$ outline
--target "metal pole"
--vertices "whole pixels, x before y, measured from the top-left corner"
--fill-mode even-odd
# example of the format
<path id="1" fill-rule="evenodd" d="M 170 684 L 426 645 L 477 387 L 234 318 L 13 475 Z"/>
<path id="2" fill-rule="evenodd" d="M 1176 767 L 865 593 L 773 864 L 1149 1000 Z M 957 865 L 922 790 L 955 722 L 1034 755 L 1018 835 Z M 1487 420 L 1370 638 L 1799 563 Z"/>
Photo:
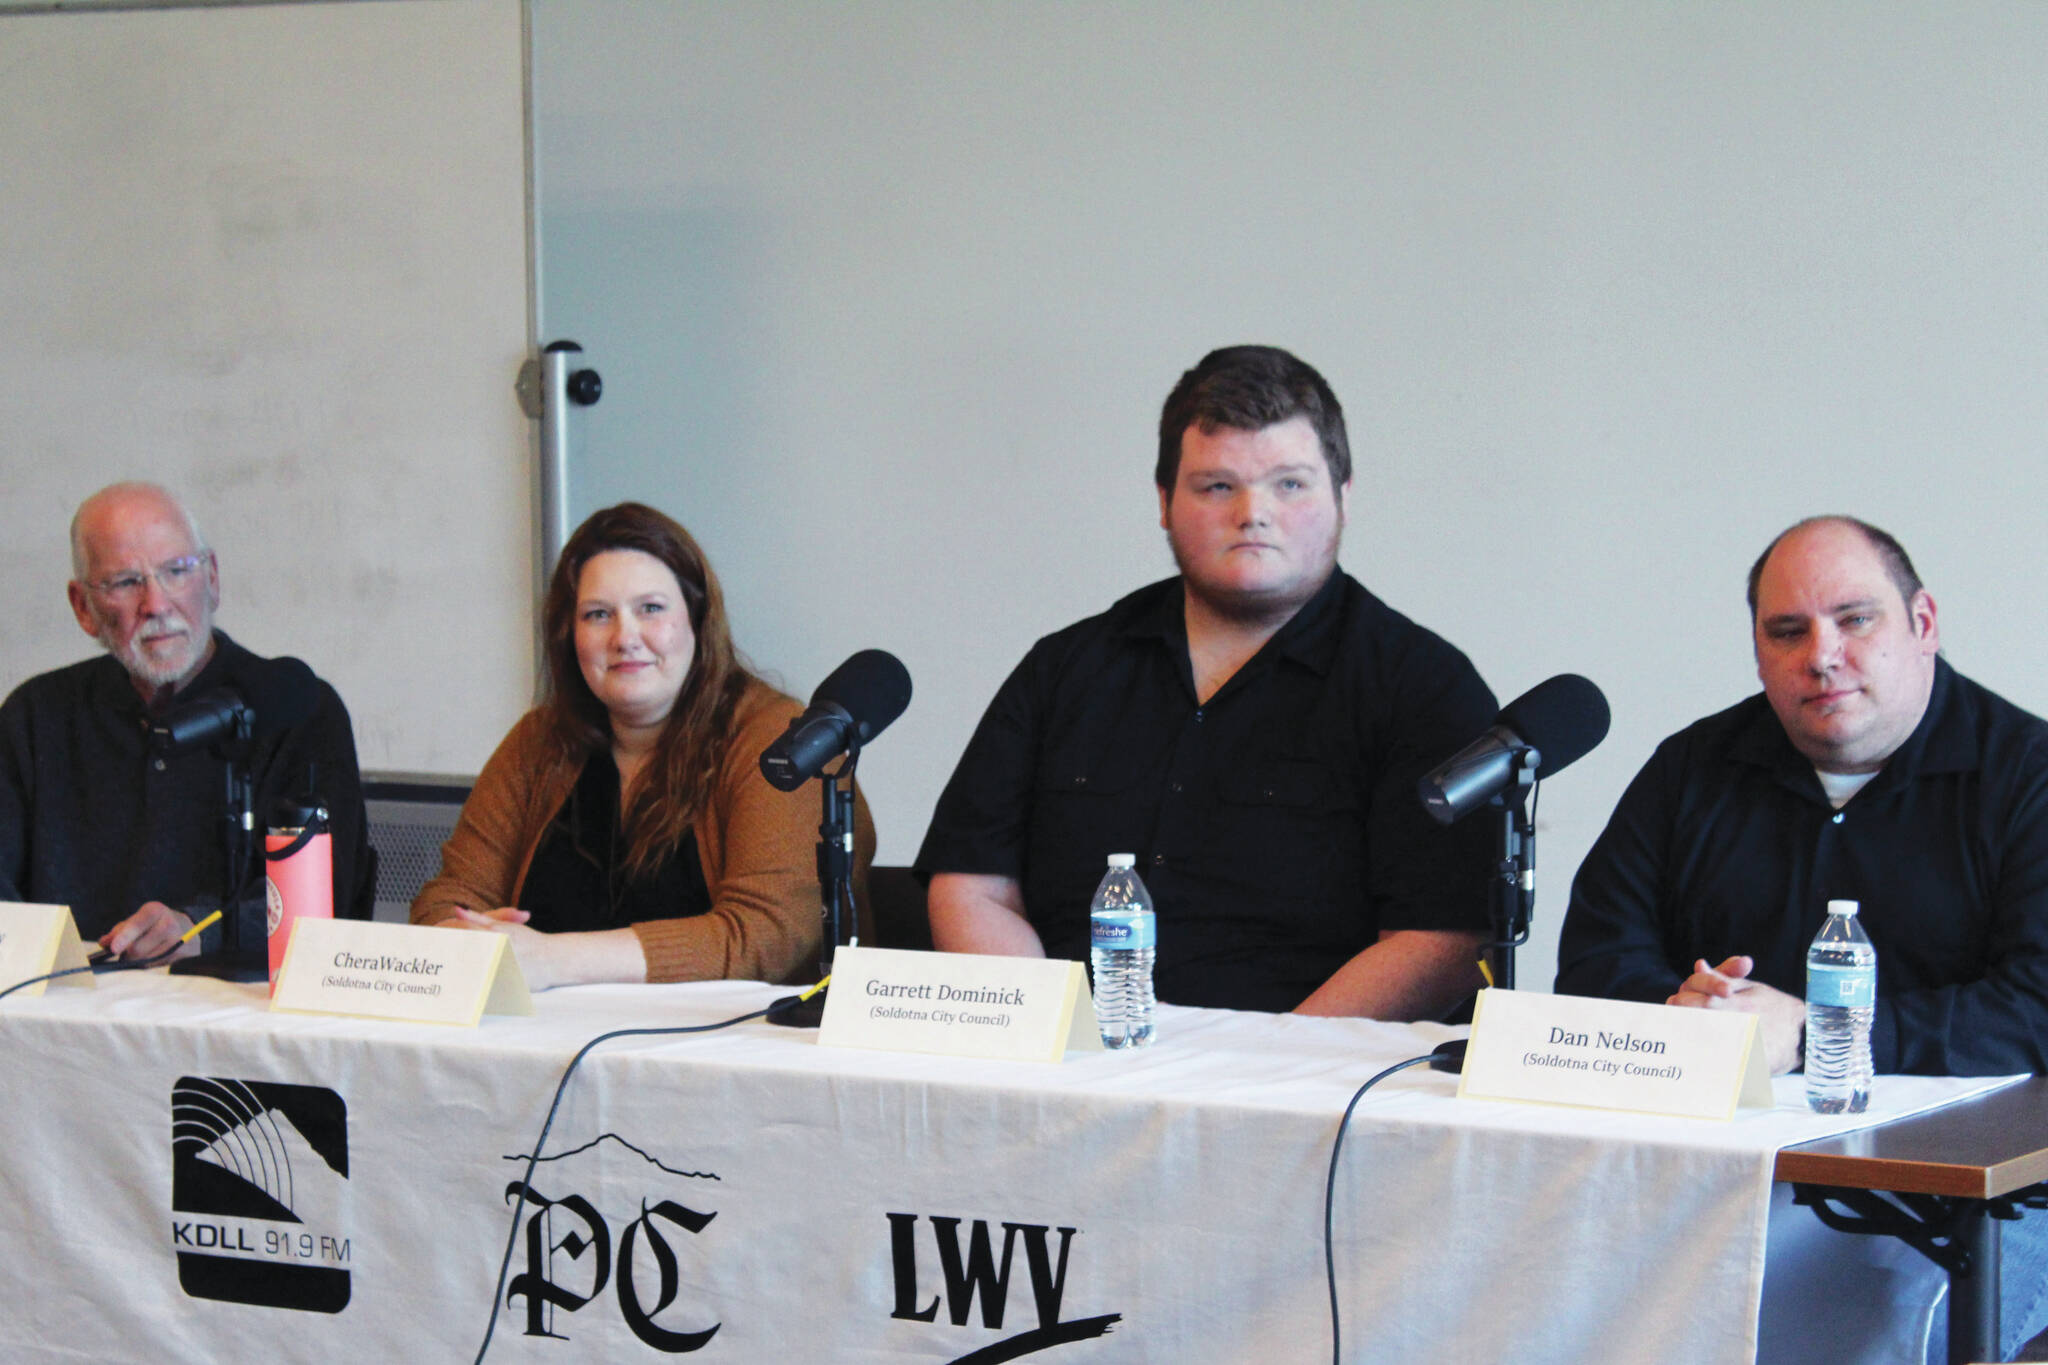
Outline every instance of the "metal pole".
<path id="1" fill-rule="evenodd" d="M 1964 1254 L 1950 1274 L 1948 1362 L 1953 1365 L 1999 1360 L 2001 1247 L 1999 1226 L 1983 1200 L 1969 1200 L 1957 1211 L 1951 1244 Z"/>
<path id="2" fill-rule="evenodd" d="M 570 450 L 568 384 L 572 366 L 581 358 L 581 347 L 570 341 L 558 341 L 547 346 L 541 355 L 542 401 L 540 456 L 540 511 L 542 534 L 542 576 L 545 580 L 568 536 L 569 499 L 568 476 Z"/>
<path id="3" fill-rule="evenodd" d="M 544 347 L 538 361 L 528 360 L 522 367 L 514 387 L 525 413 L 540 423 L 538 482 L 539 581 L 544 584 L 569 534 L 569 476 L 571 457 L 569 414 L 572 407 L 595 405 L 602 393 L 602 379 L 594 369 L 576 367 L 584 352 L 577 342 L 560 339 Z"/>

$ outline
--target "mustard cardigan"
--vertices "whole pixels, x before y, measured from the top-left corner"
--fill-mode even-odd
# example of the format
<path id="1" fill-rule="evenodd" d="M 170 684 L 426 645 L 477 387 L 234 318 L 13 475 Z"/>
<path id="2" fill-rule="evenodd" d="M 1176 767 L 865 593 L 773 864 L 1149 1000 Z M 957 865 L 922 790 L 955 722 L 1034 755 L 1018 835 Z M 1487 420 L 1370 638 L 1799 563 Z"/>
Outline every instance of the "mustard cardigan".
<path id="1" fill-rule="evenodd" d="M 704 915 L 635 923 L 652 982 L 734 978 L 779 981 L 814 979 L 822 934 L 821 901 L 815 855 L 821 800 L 811 783 L 787 794 L 770 787 L 758 770 L 759 755 L 801 710 L 797 702 L 757 682 L 741 698 L 718 784 L 693 821 L 697 848 L 712 904 Z M 411 922 L 429 925 L 450 917 L 456 905 L 482 911 L 515 904 L 537 846 L 581 774 L 582 760 L 569 758 L 549 737 L 545 715 L 538 708 L 521 718 L 485 765 L 442 852 L 442 873 L 424 886 L 410 909 Z M 872 942 L 865 885 L 876 841 L 865 799 L 856 797 L 855 882 L 863 942 Z"/>

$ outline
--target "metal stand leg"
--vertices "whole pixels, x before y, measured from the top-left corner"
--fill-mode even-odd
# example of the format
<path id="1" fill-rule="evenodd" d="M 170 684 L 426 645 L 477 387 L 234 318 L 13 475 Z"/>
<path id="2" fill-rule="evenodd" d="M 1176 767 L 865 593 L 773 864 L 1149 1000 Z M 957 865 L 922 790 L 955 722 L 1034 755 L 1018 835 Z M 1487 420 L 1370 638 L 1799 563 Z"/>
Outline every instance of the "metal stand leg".
<path id="1" fill-rule="evenodd" d="M 1487 804 L 1495 811 L 1495 871 L 1491 886 L 1492 942 L 1486 946 L 1494 963 L 1493 987 L 1515 989 L 1515 948 L 1527 941 L 1533 906 L 1536 843 L 1535 826 L 1527 804 L 1535 782 L 1536 756 L 1532 753 L 1514 757 L 1511 785 Z"/>
<path id="2" fill-rule="evenodd" d="M 1851 1234 L 1893 1236 L 1903 1240 L 1949 1273 L 1948 1365 L 1971 1365 L 2000 1359 L 2000 1222 L 2019 1218 L 2018 1204 L 2038 1195 L 2039 1185 L 1991 1201 L 1797 1184 L 1794 1202 L 1810 1207 L 1828 1228 Z"/>
<path id="3" fill-rule="evenodd" d="M 1949 1365 L 2000 1360 L 2000 1301 L 2001 1245 L 1999 1224 L 1983 1201 L 1960 1201 L 1952 1226 L 1953 1242 L 1964 1251 L 1957 1266 L 1950 1270 L 1950 1289 L 1948 1357 Z"/>
<path id="4" fill-rule="evenodd" d="M 861 750 L 857 740 L 850 745 L 846 759 L 836 771 L 822 774 L 822 815 L 815 861 L 822 895 L 822 925 L 819 972 L 821 978 L 830 977 L 836 948 L 857 929 L 853 884 L 856 801 L 853 774 Z M 827 993 L 822 991 L 805 1000 L 793 995 L 776 1001 L 767 1012 L 768 1022 L 788 1027 L 820 1028 Z"/>

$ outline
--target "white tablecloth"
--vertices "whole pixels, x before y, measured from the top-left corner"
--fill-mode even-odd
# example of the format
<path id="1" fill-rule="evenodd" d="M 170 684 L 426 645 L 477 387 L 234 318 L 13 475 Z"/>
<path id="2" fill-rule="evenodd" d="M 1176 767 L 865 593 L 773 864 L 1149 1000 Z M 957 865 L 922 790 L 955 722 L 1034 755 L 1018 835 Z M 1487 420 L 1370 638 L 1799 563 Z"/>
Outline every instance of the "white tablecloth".
<path id="1" fill-rule="evenodd" d="M 607 1043 L 576 1074 L 532 1185 L 550 1206 L 526 1209 L 489 1359 L 771 1361 L 1313 1362 L 1330 1358 L 1321 1232 L 1325 1172 L 1339 1114 L 1364 1078 L 1458 1030 L 1163 1007 L 1157 1047 L 1041 1066 L 821 1048 L 813 1035 L 752 1022 L 721 1033 Z M 539 996 L 534 1019 L 490 1018 L 473 1030 L 267 1013 L 262 988 L 141 974 L 0 1005 L 9 1079 L 0 1170 L 0 1300 L 9 1360 L 380 1361 L 471 1359 L 487 1325 L 516 1183 L 564 1063 L 582 1042 L 611 1028 L 711 1022 L 763 1006 L 779 992 L 751 983 L 564 989 Z M 1983 1088 L 1982 1083 L 1882 1077 L 1871 1114 L 1843 1121 L 1805 1113 L 1795 1078 L 1780 1081 L 1778 1109 L 1722 1124 L 1454 1100 L 1454 1078 L 1415 1068 L 1380 1083 L 1353 1116 L 1337 1187 L 1337 1252 L 1347 1360 L 1394 1362 L 1748 1361 L 1753 1357 L 1772 1155 L 1778 1147 L 1916 1110 Z"/>

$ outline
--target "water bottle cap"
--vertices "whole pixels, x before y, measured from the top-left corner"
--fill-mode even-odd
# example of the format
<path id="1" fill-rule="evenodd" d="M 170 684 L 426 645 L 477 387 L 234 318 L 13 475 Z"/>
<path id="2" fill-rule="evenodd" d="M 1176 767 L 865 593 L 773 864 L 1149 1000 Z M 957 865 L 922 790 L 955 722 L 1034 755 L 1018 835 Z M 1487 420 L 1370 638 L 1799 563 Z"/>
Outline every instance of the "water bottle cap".
<path id="1" fill-rule="evenodd" d="M 1112 869 L 1129 869 L 1134 868 L 1136 861 L 1135 855 L 1131 853 L 1110 853 L 1107 859 L 1108 867 Z"/>
<path id="2" fill-rule="evenodd" d="M 1838 899 L 1827 902 L 1827 910 L 1830 915 L 1855 916 L 1859 913 L 1860 903 L 1855 900 Z"/>

